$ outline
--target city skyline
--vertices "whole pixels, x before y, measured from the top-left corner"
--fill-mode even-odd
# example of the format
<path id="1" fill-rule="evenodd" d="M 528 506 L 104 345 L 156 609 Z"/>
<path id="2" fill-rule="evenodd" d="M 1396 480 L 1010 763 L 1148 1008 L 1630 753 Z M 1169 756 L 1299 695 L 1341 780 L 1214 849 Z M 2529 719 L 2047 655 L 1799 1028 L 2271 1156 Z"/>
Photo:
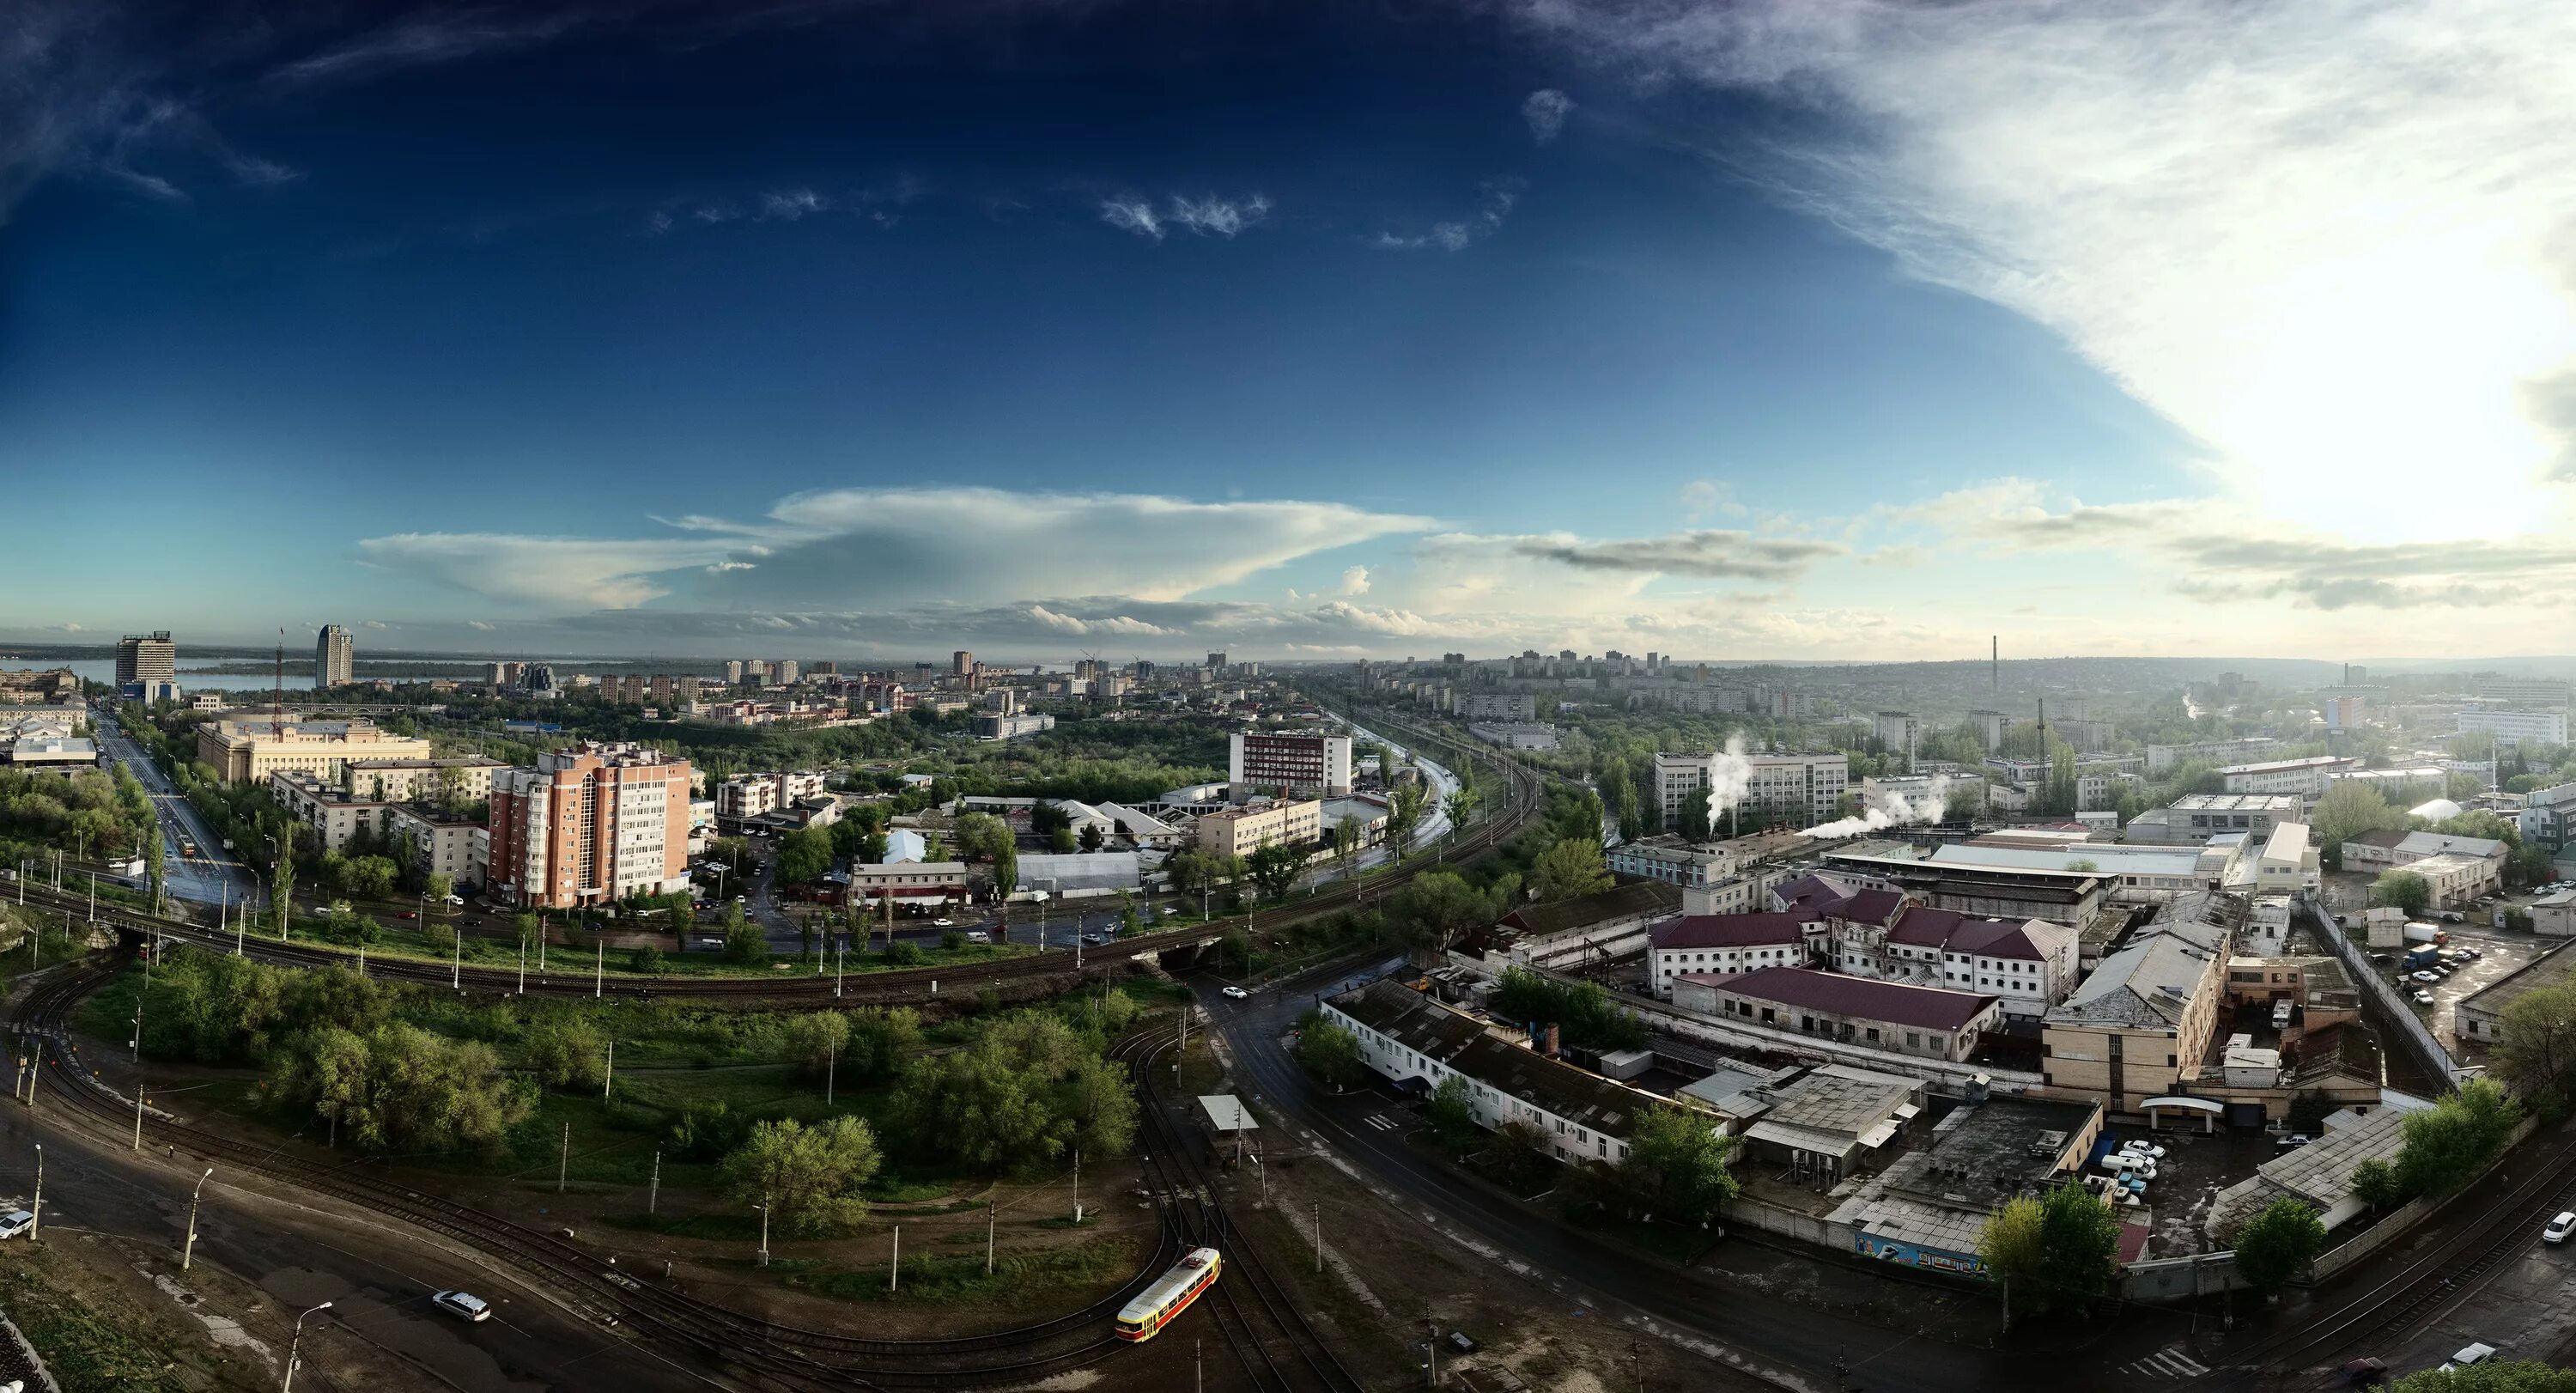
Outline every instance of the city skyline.
<path id="1" fill-rule="evenodd" d="M 735 11 L 662 3 L 271 18 L 39 2 L 11 61 L 31 79 L 0 104 L 0 403 L 27 479 L 114 483 L 160 513 L 127 563 L 100 569 L 90 526 L 22 530 L 0 643 L 92 642 L 164 627 L 211 646 L 337 621 L 367 650 L 912 658 L 963 646 L 1015 661 L 1236 651 L 1273 660 L 1619 650 L 1731 661 L 1973 657 L 1998 630 L 2032 653 L 2427 657 L 2563 652 L 2568 395 L 2576 322 L 2548 235 L 2576 206 L 2562 135 L 2535 117 L 2576 88 L 2550 32 L 2576 20 L 2531 6 L 2174 6 L 2120 19 L 2023 4 L 1686 6 L 1530 0 L 1369 14 L 1115 4 Z"/>

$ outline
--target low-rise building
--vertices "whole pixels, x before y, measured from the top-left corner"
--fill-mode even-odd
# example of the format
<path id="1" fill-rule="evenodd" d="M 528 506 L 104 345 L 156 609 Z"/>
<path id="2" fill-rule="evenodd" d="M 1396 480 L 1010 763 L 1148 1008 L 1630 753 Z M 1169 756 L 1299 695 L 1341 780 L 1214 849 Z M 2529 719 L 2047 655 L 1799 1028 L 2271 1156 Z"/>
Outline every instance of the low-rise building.
<path id="1" fill-rule="evenodd" d="M 1674 980 L 1674 1002 L 1678 1007 L 1772 1029 L 1811 1035 L 1891 1052 L 1952 1061 L 1969 1060 L 1983 1035 L 2001 1024 L 2001 1002 L 1996 996 L 1867 979 L 1795 966 L 1759 968 L 1739 975 L 1683 974 Z"/>
<path id="2" fill-rule="evenodd" d="M 0 749 L 11 771 L 23 773 L 48 772 L 67 776 L 83 772 L 96 772 L 102 766 L 99 752 L 93 740 L 58 734 L 30 734 L 20 734 Z"/>
<path id="3" fill-rule="evenodd" d="M 1825 1065 L 1738 1091 L 1717 1107 L 1741 1142 L 1744 1157 L 1794 1183 L 1828 1191 L 1848 1175 L 1881 1169 L 1902 1153 L 1907 1129 L 1926 1107 L 1926 1084 L 1921 1080 L 1844 1065 Z"/>
<path id="4" fill-rule="evenodd" d="M 387 835 L 397 843 L 409 840 L 417 872 L 444 875 L 459 890 L 482 886 L 488 877 L 489 830 L 482 822 L 426 804 L 396 805 L 386 817 Z"/>
<path id="5" fill-rule="evenodd" d="M 2472 709 L 2461 711 L 2457 717 L 2457 734 L 2487 734 L 2499 745 L 2564 746 L 2567 742 L 2567 714 L 2565 710 L 2533 711 Z"/>
<path id="6" fill-rule="evenodd" d="M 1557 1158 L 1615 1165 L 1627 1158 L 1629 1134 L 1637 1119 L 1658 1108 L 1676 1106 L 1665 1099 L 1568 1064 L 1500 1036 L 1476 1021 L 1400 984 L 1383 980 L 1323 1001 L 1325 1019 L 1355 1033 L 1363 1060 L 1377 1073 L 1400 1084 L 1418 1080 L 1421 1087 L 1436 1088 L 1451 1076 L 1464 1079 L 1476 1123 L 1491 1130 L 1513 1122 L 1537 1129 Z"/>
<path id="7" fill-rule="evenodd" d="M 940 901 L 965 899 L 968 889 L 968 869 L 963 861 L 892 861 L 884 863 L 861 863 L 852 865 L 843 879 L 849 894 L 868 902 L 895 901 Z"/>
<path id="8" fill-rule="evenodd" d="M 1458 698 L 1458 715 L 1470 720 L 1533 721 L 1538 715 L 1536 695 L 1528 693 L 1466 693 Z"/>
<path id="9" fill-rule="evenodd" d="M 2220 769 L 2224 793 L 2266 793 L 2294 795 L 2310 802 L 2322 798 L 2334 776 L 2360 765 L 2357 759 L 2332 756 L 2309 757 L 2233 765 Z"/>
<path id="10" fill-rule="evenodd" d="M 2371 872 L 2403 867 L 2437 856 L 2457 856 L 2486 862 L 2499 882 L 2511 851 L 2502 840 L 2434 832 L 2390 829 L 2363 833 L 2341 844 L 2341 859 L 2345 870 Z"/>
<path id="11" fill-rule="evenodd" d="M 1934 1127 L 1929 1144 L 1897 1157 L 1882 1173 L 1867 1180 L 1828 1216 L 1828 1224 L 1848 1229 L 1858 1256 L 1899 1266 L 1973 1277 L 1989 1276 L 1979 1243 L 1992 1214 L 2013 1199 L 2038 1196 L 2059 1185 L 2071 1183 L 2101 1135 L 2105 1113 L 2099 1104 L 1994 1096 L 1955 1108 Z M 2133 1258 L 2132 1239 L 2123 1237 L 2122 1257 Z"/>
<path id="12" fill-rule="evenodd" d="M 1648 978 L 1656 997 L 1675 1000 L 1675 983 L 1689 976 L 1731 977 L 1766 967 L 1804 964 L 1824 937 L 1823 923 L 1798 912 L 1775 912 L 1686 915 L 1655 925 L 1650 934 Z"/>
<path id="13" fill-rule="evenodd" d="M 372 837 L 384 836 L 396 803 L 360 797 L 313 773 L 299 770 L 279 770 L 268 775 L 267 784 L 271 797 L 290 818 L 313 830 L 324 851 L 344 850 L 354 838 L 362 834 Z"/>
<path id="14" fill-rule="evenodd" d="M 2225 995 L 2226 962 L 2251 906 L 2240 896 L 2205 892 L 2176 900 L 2114 952 L 2042 1019 L 2042 1073 L 2049 1086 L 2098 1098 L 2116 1115 L 2141 1115 L 2148 1100 L 2166 1095 L 2200 1076 Z"/>
<path id="15" fill-rule="evenodd" d="M 2576 889 L 2558 891 L 2534 901 L 2529 909 L 2535 934 L 2546 937 L 2576 937 Z"/>
<path id="16" fill-rule="evenodd" d="M 1735 868 L 1735 856 L 1715 846 L 1694 846 L 1674 833 L 1621 842 L 1605 851 L 1605 865 L 1613 874 L 1634 876 L 1685 887 L 1706 885 L 1730 876 Z"/>
<path id="17" fill-rule="evenodd" d="M 979 739 L 1001 742 L 1016 741 L 1052 730 L 1056 723 L 1054 715 L 1043 713 L 1011 713 L 993 712 L 975 716 L 975 733 Z"/>
<path id="18" fill-rule="evenodd" d="M 2299 822 L 2282 822 L 2275 825 L 2269 835 L 2260 840 L 2261 850 L 2255 859 L 2254 887 L 2258 894 L 2293 894 L 2317 888 L 2320 882 L 2320 855 L 2311 843 L 2309 826 Z"/>
<path id="19" fill-rule="evenodd" d="M 2129 842 L 2161 844 L 2205 844 L 2212 836 L 2234 831 L 2258 839 L 2268 836 L 2272 828 L 2282 822 L 2299 820 L 2304 812 L 2301 798 L 2284 794 L 2188 794 L 2163 808 L 2149 809 L 2131 820 L 2122 832 Z"/>
<path id="20" fill-rule="evenodd" d="M 1534 751 L 1553 751 L 1560 747 L 1560 734 L 1556 727 L 1542 722 L 1510 722 L 1480 721 L 1468 725 L 1469 733 L 1477 738 L 1506 749 Z"/>
<path id="21" fill-rule="evenodd" d="M 1250 804 L 1209 813 L 1198 820 L 1195 830 L 1200 848 L 1218 856 L 1246 856 L 1266 846 L 1283 845 L 1302 850 L 1311 849 L 1323 834 L 1322 801 L 1307 799 Z"/>

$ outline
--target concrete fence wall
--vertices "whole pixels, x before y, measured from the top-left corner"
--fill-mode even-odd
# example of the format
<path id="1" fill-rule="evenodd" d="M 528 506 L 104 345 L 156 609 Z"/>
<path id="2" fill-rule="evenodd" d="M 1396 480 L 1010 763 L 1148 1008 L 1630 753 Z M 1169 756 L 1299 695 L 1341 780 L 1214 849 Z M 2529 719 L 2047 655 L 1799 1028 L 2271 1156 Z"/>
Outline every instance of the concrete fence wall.
<path id="1" fill-rule="evenodd" d="M 2336 955 L 2360 990 L 2375 1004 L 2391 1038 L 2414 1059 L 2427 1076 L 2455 1087 L 2461 1075 L 2448 1051 L 2367 956 L 2366 949 L 2349 938 L 2333 918 L 2312 901 L 2303 897 L 2296 902 L 2297 912 L 2305 916 L 2308 928 Z"/>
<path id="2" fill-rule="evenodd" d="M 2121 1294 L 2125 1300 L 2148 1303 L 2187 1301 L 2201 1295 L 2244 1289 L 2247 1285 L 2236 1269 L 2233 1251 L 2220 1252 L 2137 1262 L 2122 1272 Z"/>
<path id="3" fill-rule="evenodd" d="M 1850 1226 L 1740 1194 L 1725 1210 L 1725 1221 L 1732 1226 L 1763 1231 L 1849 1253 L 1854 1250 L 1854 1235 Z"/>

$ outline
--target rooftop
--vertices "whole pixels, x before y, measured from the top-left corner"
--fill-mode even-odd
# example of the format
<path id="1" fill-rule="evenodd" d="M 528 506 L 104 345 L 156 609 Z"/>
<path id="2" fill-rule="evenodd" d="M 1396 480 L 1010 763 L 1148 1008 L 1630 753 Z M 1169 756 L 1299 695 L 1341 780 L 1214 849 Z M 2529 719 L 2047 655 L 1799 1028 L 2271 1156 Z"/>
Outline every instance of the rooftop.
<path id="1" fill-rule="evenodd" d="M 1958 1030 L 1981 1016 L 1998 1001 L 1993 996 L 1855 977 L 1794 966 L 1773 966 L 1738 975 L 1688 974 L 1681 979 L 1713 986 L 1736 995 L 1845 1016 L 1944 1031 Z"/>
<path id="2" fill-rule="evenodd" d="M 1534 936 L 1566 931 L 1614 920 L 1658 916 L 1679 909 L 1683 898 L 1680 888 L 1663 882 L 1637 881 L 1587 895 L 1517 909 L 1500 923 Z"/>
<path id="3" fill-rule="evenodd" d="M 2232 813 L 2295 812 L 2302 803 L 2295 795 L 2242 793 L 2194 793 L 2178 797 L 2168 806 L 2177 811 L 2207 813 Z"/>
<path id="4" fill-rule="evenodd" d="M 1336 1009 L 1410 1050 L 1446 1064 L 1449 1068 L 1580 1125 L 1621 1138 L 1644 1109 L 1662 1104 L 1657 1097 L 1494 1037 L 1480 1023 L 1396 982 L 1380 981 L 1329 999 Z"/>
<path id="5" fill-rule="evenodd" d="M 1685 916 L 1655 925 L 1651 935 L 1654 948 L 1668 950 L 1780 944 L 1797 944 L 1803 940 L 1804 920 L 1799 912 L 1766 912 Z"/>

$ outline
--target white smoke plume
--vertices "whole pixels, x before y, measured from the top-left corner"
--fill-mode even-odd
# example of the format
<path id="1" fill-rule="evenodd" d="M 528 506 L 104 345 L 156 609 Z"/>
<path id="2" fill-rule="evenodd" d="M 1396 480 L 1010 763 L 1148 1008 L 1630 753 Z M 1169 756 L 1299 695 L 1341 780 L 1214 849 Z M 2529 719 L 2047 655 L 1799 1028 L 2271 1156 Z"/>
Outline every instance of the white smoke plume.
<path id="1" fill-rule="evenodd" d="M 1859 814 L 1805 829 L 1805 835 L 1821 839 L 1838 839 L 1856 836 L 1890 827 L 1940 821 L 1945 816 L 1950 777 L 1943 774 L 1933 776 L 1922 793 L 1911 797 L 1902 792 L 1884 790 Z"/>
<path id="2" fill-rule="evenodd" d="M 1709 775 L 1708 819 L 1712 837 L 1725 835 L 1725 813 L 1745 801 L 1750 791 L 1752 767 L 1746 756 L 1746 744 L 1741 733 L 1729 736 L 1723 750 L 1711 756 Z"/>

